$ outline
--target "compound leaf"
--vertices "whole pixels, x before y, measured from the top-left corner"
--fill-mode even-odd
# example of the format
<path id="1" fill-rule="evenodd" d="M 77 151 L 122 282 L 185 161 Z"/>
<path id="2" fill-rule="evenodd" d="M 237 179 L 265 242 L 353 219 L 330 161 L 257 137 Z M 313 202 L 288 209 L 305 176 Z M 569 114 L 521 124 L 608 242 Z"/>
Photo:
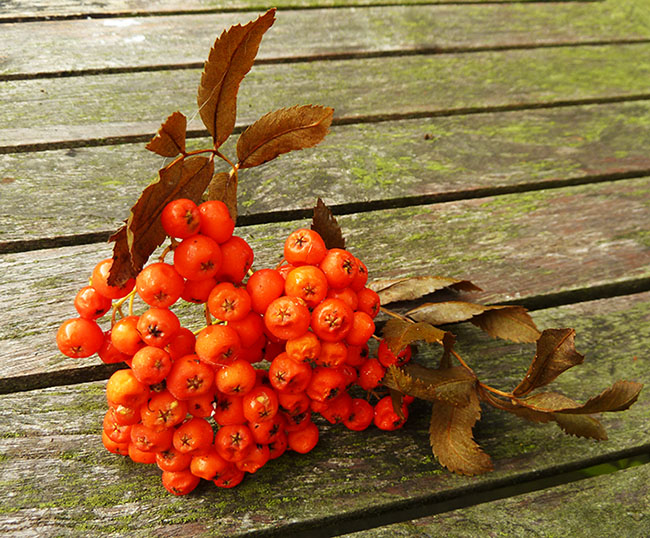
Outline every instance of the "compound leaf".
<path id="1" fill-rule="evenodd" d="M 177 111 L 169 116 L 161 126 L 157 133 L 145 147 L 151 151 L 165 157 L 174 157 L 180 154 L 185 154 L 186 150 L 185 142 L 186 136 L 187 119 L 181 112 Z"/>
<path id="2" fill-rule="evenodd" d="M 443 341 L 445 332 L 435 327 L 428 323 L 421 322 L 417 323 L 413 323 L 397 319 L 392 319 L 387 321 L 384 327 L 382 335 L 391 351 L 396 354 L 412 342 L 422 340 L 431 343 Z"/>
<path id="3" fill-rule="evenodd" d="M 523 380 L 513 391 L 514 396 L 523 396 L 536 388 L 544 386 L 551 382 L 560 374 L 570 368 L 583 362 L 584 356 L 577 352 L 574 345 L 575 330 L 567 328 L 568 329 L 545 329 L 537 341 L 537 350 L 534 358 Z"/>
<path id="4" fill-rule="evenodd" d="M 482 451 L 473 438 L 472 428 L 479 419 L 481 414 L 479 401 L 476 389 L 470 393 L 469 404 L 459 407 L 442 402 L 435 402 L 433 406 L 429 430 L 432 452 L 443 466 L 456 473 L 470 476 L 485 473 L 491 471 L 493 467 L 490 457 Z"/>
<path id="5" fill-rule="evenodd" d="M 445 402 L 455 406 L 462 406 L 470 404 L 470 395 L 475 391 L 476 379 L 470 372 L 460 366 L 442 369 L 427 368 L 411 361 L 402 367 L 390 366 L 387 370 L 382 382 L 387 387 L 423 400 L 433 401 L 437 400 Z"/>
<path id="6" fill-rule="evenodd" d="M 241 82 L 252 67 L 264 34 L 274 22 L 275 8 L 269 10 L 263 15 L 245 25 L 236 25 L 224 31 L 216 40 L 205 63 L 197 95 L 197 100 L 200 117 L 213 139 L 215 148 L 219 147 L 231 134 L 235 126 L 237 94 Z"/>
<path id="7" fill-rule="evenodd" d="M 460 322 L 469 320 L 491 336 L 510 340 L 516 342 L 534 342 L 539 338 L 540 333 L 532 319 L 524 307 L 513 305 L 493 305 L 489 306 L 460 301 L 443 301 L 445 302 L 426 303 L 406 313 L 407 316 L 419 321 L 424 321 L 437 325 Z"/>
<path id="8" fill-rule="evenodd" d="M 177 198 L 189 198 L 197 203 L 212 177 L 213 167 L 213 159 L 201 156 L 195 156 L 180 160 L 160 170 L 158 179 L 146 187 L 132 209 L 125 228 L 119 230 L 114 236 L 115 243 L 113 264 L 109 278 L 109 283 L 122 283 L 139 272 L 155 249 L 164 241 L 166 235 L 160 221 L 160 215 L 166 204 Z"/>
<path id="9" fill-rule="evenodd" d="M 342 231 L 336 219 L 331 211 L 321 198 L 318 198 L 314 211 L 311 227 L 311 229 L 319 233 L 328 249 L 337 248 L 345 249 L 345 240 L 343 236 Z"/>
<path id="10" fill-rule="evenodd" d="M 225 203 L 233 220 L 236 221 L 238 215 L 237 196 L 237 176 L 224 172 L 217 172 L 213 177 L 208 186 L 206 200 L 219 200 Z"/>
<path id="11" fill-rule="evenodd" d="M 368 286 L 380 296 L 381 304 L 384 305 L 394 302 L 401 301 L 414 300 L 437 291 L 445 288 L 457 291 L 462 291 L 471 292 L 480 291 L 482 289 L 467 280 L 461 280 L 449 277 L 435 276 L 418 276 L 387 280 L 378 280 L 368 283 Z"/>
<path id="12" fill-rule="evenodd" d="M 240 136 L 237 143 L 237 154 L 239 161 L 239 168 L 243 169 L 260 165 L 290 151 L 303 149 L 315 146 L 323 139 L 328 132 L 333 116 L 333 108 L 314 105 L 305 105 L 282 109 L 266 114 L 246 129 Z"/>

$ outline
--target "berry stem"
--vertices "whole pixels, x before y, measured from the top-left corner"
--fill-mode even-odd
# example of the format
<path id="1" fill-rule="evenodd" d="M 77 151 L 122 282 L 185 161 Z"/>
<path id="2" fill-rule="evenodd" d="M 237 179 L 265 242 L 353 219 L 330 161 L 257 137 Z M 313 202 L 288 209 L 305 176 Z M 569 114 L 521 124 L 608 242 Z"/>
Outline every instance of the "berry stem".
<path id="1" fill-rule="evenodd" d="M 124 297 L 114 302 L 112 307 L 111 322 L 111 327 L 115 324 L 116 320 L 116 314 L 119 312 L 121 318 L 124 317 L 121 307 L 126 301 L 130 301 L 129 308 L 129 315 L 132 315 L 133 307 L 133 300 L 136 293 L 135 287 L 131 292 Z"/>
<path id="2" fill-rule="evenodd" d="M 162 169 L 168 169 L 174 165 L 178 162 L 185 159 L 185 158 L 203 153 L 212 153 L 213 155 L 218 152 L 213 149 L 210 148 L 206 149 L 201 149 L 182 154 L 177 157 Z"/>
<path id="3" fill-rule="evenodd" d="M 174 251 L 175 249 L 180 243 L 179 241 L 172 237 L 171 240 L 170 245 L 167 246 L 163 251 L 159 257 L 159 262 L 165 263 L 165 258 L 168 253 Z"/>
<path id="4" fill-rule="evenodd" d="M 397 319 L 411 323 L 416 323 L 411 319 L 398 313 L 392 311 L 384 307 L 380 307 L 380 311 L 388 315 Z"/>

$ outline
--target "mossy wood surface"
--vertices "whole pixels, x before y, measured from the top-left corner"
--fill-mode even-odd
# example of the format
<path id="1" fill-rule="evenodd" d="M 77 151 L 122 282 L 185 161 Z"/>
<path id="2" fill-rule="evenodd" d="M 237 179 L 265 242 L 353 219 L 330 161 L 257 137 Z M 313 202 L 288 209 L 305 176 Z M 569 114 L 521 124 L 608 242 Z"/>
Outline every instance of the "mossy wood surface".
<path id="1" fill-rule="evenodd" d="M 546 538 L 550 536 L 570 536 L 576 538 L 592 538 L 595 528 L 600 536 L 621 536 L 621 529 L 635 531 L 634 536 L 650 536 L 650 514 L 647 508 L 650 504 L 650 491 L 647 486 L 650 479 L 650 465 L 645 465 L 602 476 L 597 476 L 531 493 L 519 495 L 446 513 L 350 534 L 347 538 L 420 538 L 436 536 L 463 538 L 470 536 L 506 536 L 510 538 Z"/>
<path id="2" fill-rule="evenodd" d="M 354 8 L 294 10 L 283 12 L 265 38 L 257 59 L 279 61 L 315 56 L 327 56 L 451 51 L 459 49 L 541 46 L 650 39 L 650 27 L 640 8 L 632 12 L 628 3 L 574 3 L 557 3 L 469 5 L 413 5 Z M 215 38 L 215 28 L 224 28 L 250 20 L 251 13 L 216 13 L 199 15 L 111 18 L 30 22 L 28 28 L 33 37 L 27 42 L 21 39 L 27 25 L 8 25 L 2 29 L 6 47 L 0 69 L 0 78 L 79 73 L 89 70 L 149 69 L 170 66 L 201 65 Z"/>
<path id="3" fill-rule="evenodd" d="M 650 128 L 650 106 L 646 101 L 396 121 L 336 126 L 317 148 L 290 153 L 263 166 L 240 172 L 239 209 L 241 217 L 259 222 L 277 217 L 277 210 L 310 210 L 319 196 L 331 207 L 342 206 L 341 211 L 364 210 L 395 204 L 431 202 L 497 193 L 503 190 L 526 190 L 570 183 L 591 182 L 650 173 Z M 4 242 L 27 240 L 47 242 L 51 238 L 97 232 L 109 233 L 118 228 L 144 187 L 153 179 L 163 160 L 139 143 L 9 154 L 0 157 L 0 195 L 4 202 L 0 209 L 0 252 L 21 248 Z M 208 147 L 208 139 L 191 140 L 192 147 Z M 226 145 L 224 153 L 234 155 L 233 143 Z M 36 195 L 40 204 L 30 203 Z"/>
<path id="4" fill-rule="evenodd" d="M 285 455 L 229 491 L 205 484 L 187 498 L 165 494 L 157 468 L 133 464 L 104 450 L 99 437 L 105 406 L 104 381 L 111 371 L 96 359 L 66 360 L 56 349 L 53 336 L 61 320 L 74 316 L 73 298 L 99 260 L 112 254 L 105 241 L 164 162 L 142 146 L 175 109 L 194 117 L 201 63 L 217 33 L 230 24 L 249 20 L 268 7 L 252 0 L 127 1 L 123 0 L 32 2 L 18 0 L 0 5 L 0 202 L 0 400 L 0 534 L 8 536 L 326 536 L 365 530 L 363 536 L 491 535 L 538 536 L 647 535 L 647 465 L 549 489 L 571 473 L 601 463 L 613 470 L 635 456 L 647 462 L 650 408 L 645 390 L 631 410 L 602 417 L 611 439 L 599 443 L 567 436 L 554 425 L 533 425 L 489 407 L 474 430 L 475 438 L 494 459 L 496 472 L 476 478 L 458 477 L 439 467 L 428 446 L 428 404 L 415 403 L 405 429 L 389 434 L 372 428 L 361 434 L 323 424 L 321 442 L 308 456 Z M 237 131 L 272 109 L 313 102 L 336 108 L 333 130 L 318 148 L 290 154 L 240 175 L 240 234 L 256 249 L 256 268 L 276 265 L 285 235 L 310 221 L 308 210 L 319 196 L 336 210 L 350 249 L 368 264 L 373 279 L 433 274 L 469 279 L 486 291 L 444 296 L 490 303 L 527 304 L 539 328 L 575 327 L 577 350 L 586 355 L 585 364 L 563 374 L 552 387 L 582 402 L 622 378 L 648 383 L 647 357 L 650 339 L 650 105 L 650 1 L 500 2 L 282 0 L 276 23 L 262 43 L 260 59 L 240 87 Z M 518 385 L 534 354 L 534 346 L 493 340 L 470 324 L 448 326 L 458 337 L 456 348 L 483 381 L 506 391 Z M 200 309 L 190 305 L 176 311 L 192 328 L 202 325 Z M 202 124 L 190 122 L 189 149 L 206 146 Z M 420 360 L 436 364 L 438 349 L 421 350 Z M 548 489 L 522 496 L 511 496 L 534 485 Z M 222 149 L 232 157 L 236 134 Z"/>
<path id="5" fill-rule="evenodd" d="M 142 14 L 177 13 L 236 11 L 251 11 L 256 12 L 274 6 L 284 10 L 293 9 L 313 9 L 321 7 L 330 7 L 341 8 L 353 6 L 391 5 L 446 4 L 449 0 L 279 0 L 272 2 L 264 2 L 260 0 L 189 0 L 180 4 L 175 0 L 159 0 L 155 2 L 148 2 L 144 0 L 102 0 L 98 1 L 80 0 L 57 0 L 53 1 L 41 0 L 33 2 L 25 0 L 15 0 L 0 5 L 0 21 L 5 20 L 11 21 L 36 19 L 100 17 Z M 455 0 L 454 3 L 490 3 L 490 0 Z M 530 0 L 504 0 L 515 3 L 526 2 Z"/>
<path id="6" fill-rule="evenodd" d="M 650 247 L 648 240 L 650 192 L 646 178 L 641 178 L 444 203 L 359 213 L 339 217 L 348 248 L 365 261 L 374 279 L 429 274 L 471 279 L 486 291 L 480 298 L 489 302 L 517 299 L 627 280 L 650 278 Z M 110 244 L 87 245 L 0 255 L 0 274 L 5 275 L 0 287 L 0 305 L 10 314 L 0 327 L 1 377 L 40 373 L 96 363 L 96 357 L 71 362 L 53 349 L 52 339 L 60 321 L 75 316 L 72 300 L 76 291 L 85 284 L 96 262 L 111 255 Z M 280 262 L 283 239 L 294 229 L 309 224 L 308 220 L 241 227 L 238 233 L 249 241 L 256 253 L 255 268 L 272 267 Z M 193 312 L 198 319 L 196 329 L 202 327 L 200 308 L 189 305 L 178 312 L 180 316 Z"/>
<path id="7" fill-rule="evenodd" d="M 296 104 L 317 103 L 335 108 L 335 122 L 358 122 L 405 117 L 455 114 L 498 108 L 525 108 L 587 102 L 647 98 L 650 73 L 650 43 L 586 46 L 407 56 L 367 58 L 258 66 L 253 68 L 240 87 L 238 125 L 249 124 L 271 110 Z M 155 133 L 163 119 L 177 109 L 191 118 L 196 109 L 196 91 L 201 69 L 191 69 L 10 81 L 3 81 L 3 99 L 11 103 L 0 119 L 0 152 L 5 153 L 34 147 L 44 149 L 43 144 L 66 144 L 81 140 L 111 142 L 146 137 Z M 188 123 L 189 131 L 205 132 L 199 119 Z"/>
<path id="8" fill-rule="evenodd" d="M 355 530 L 384 516 L 401 517 L 410 510 L 422 516 L 451 500 L 466 499 L 469 505 L 474 494 L 579 468 L 586 462 L 598 463 L 621 457 L 647 444 L 649 400 L 645 395 L 628 412 L 601 417 L 610 437 L 605 443 L 566 436 L 553 425 L 531 425 L 518 418 L 487 408 L 474 432 L 476 439 L 495 460 L 495 472 L 476 478 L 457 477 L 443 470 L 433 459 L 427 444 L 428 404 L 416 404 L 405 429 L 390 434 L 372 428 L 363 433 L 346 431 L 339 427 L 323 427 L 319 445 L 308 455 L 285 454 L 232 490 L 219 490 L 206 482 L 188 498 L 165 496 L 156 467 L 134 464 L 104 451 L 99 436 L 105 405 L 102 382 L 1 396 L 0 484 L 13 494 L 0 498 L 0 529 L 7 531 L 34 529 L 44 536 L 67 535 L 123 533 L 132 536 L 235 536 L 261 530 L 276 531 L 277 535 L 290 536 L 292 530 L 302 530 L 306 536 L 318 536 L 323 530 Z M 555 388 L 583 400 L 606 387 L 608 380 L 621 378 L 647 380 L 647 369 L 641 358 L 646 351 L 639 330 L 649 337 L 645 322 L 650 312 L 650 293 L 537 311 L 535 317 L 540 326 L 574 326 L 577 332 L 576 347 L 587 355 L 585 364 L 566 373 L 554 383 Z M 535 346 L 492 341 L 471 327 L 457 327 L 461 352 L 484 380 L 505 389 L 512 388 L 525 373 Z M 466 516 L 468 526 L 473 520 L 471 510 Z M 479 507 L 475 524 L 482 524 Z M 426 360 L 437 361 L 438 353 Z"/>

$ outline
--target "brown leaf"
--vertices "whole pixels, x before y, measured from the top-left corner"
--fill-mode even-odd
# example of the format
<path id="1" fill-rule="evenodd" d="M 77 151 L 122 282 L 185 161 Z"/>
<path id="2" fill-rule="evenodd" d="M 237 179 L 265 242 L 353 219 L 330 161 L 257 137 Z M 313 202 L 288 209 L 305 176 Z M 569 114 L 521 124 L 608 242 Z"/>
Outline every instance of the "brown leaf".
<path id="1" fill-rule="evenodd" d="M 399 301 L 414 300 L 442 289 L 446 288 L 457 291 L 465 291 L 469 292 L 482 291 L 479 287 L 467 280 L 461 280 L 453 278 L 437 276 L 420 276 L 416 277 L 408 277 L 390 280 L 378 280 L 368 283 L 368 287 L 380 295 L 381 304 L 383 305 Z"/>
<path id="2" fill-rule="evenodd" d="M 510 340 L 514 342 L 534 342 L 540 337 L 540 332 L 525 308 L 520 306 L 499 306 L 495 305 L 478 316 L 473 317 L 470 321 L 494 338 L 500 338 Z"/>
<path id="3" fill-rule="evenodd" d="M 443 354 L 440 361 L 440 368 L 447 368 L 451 367 L 451 354 L 456 341 L 455 335 L 449 332 L 445 332 L 443 339 Z"/>
<path id="4" fill-rule="evenodd" d="M 185 116 L 180 112 L 176 111 L 167 118 L 151 141 L 146 145 L 146 149 L 165 157 L 174 157 L 180 154 L 185 154 L 186 150 L 185 144 L 187 120 Z"/>
<path id="5" fill-rule="evenodd" d="M 543 331 L 537 342 L 537 351 L 525 377 L 512 393 L 516 396 L 523 396 L 536 388 L 544 386 L 551 382 L 560 374 L 570 368 L 583 362 L 584 356 L 576 352 L 574 344 L 575 330 L 567 328 L 568 329 L 548 329 Z"/>
<path id="6" fill-rule="evenodd" d="M 486 473 L 494 469 L 490 457 L 482 451 L 473 438 L 472 428 L 479 419 L 481 414 L 478 396 L 476 391 L 471 391 L 469 404 L 462 407 L 457 407 L 441 402 L 435 402 L 433 406 L 429 430 L 431 447 L 435 456 L 443 466 L 456 473 L 469 476 Z"/>
<path id="7" fill-rule="evenodd" d="M 459 301 L 446 301 L 434 303 L 426 303 L 406 313 L 407 316 L 419 321 L 425 321 L 437 325 L 459 322 L 469 320 L 491 336 L 510 340 L 516 342 L 535 342 L 541 334 L 525 308 L 515 305 L 493 305 L 489 306 Z"/>
<path id="8" fill-rule="evenodd" d="M 321 198 L 318 198 L 314 211 L 311 227 L 311 229 L 319 233 L 328 249 L 337 248 L 345 249 L 345 240 L 343 236 L 342 231 L 336 219 L 328 207 Z"/>
<path id="9" fill-rule="evenodd" d="M 248 127 L 240 136 L 237 143 L 237 153 L 240 169 L 257 166 L 273 159 L 282 154 L 290 151 L 303 149 L 315 146 L 323 139 L 328 132 L 333 116 L 333 108 L 311 105 L 281 109 L 267 114 Z"/>
<path id="10" fill-rule="evenodd" d="M 113 255 L 113 261 L 107 281 L 109 285 L 120 287 L 131 278 L 135 277 L 138 273 L 134 269 L 131 262 L 131 258 L 127 242 L 127 227 L 125 223 L 113 234 L 109 238 L 109 242 L 114 242 Z"/>
<path id="11" fill-rule="evenodd" d="M 226 205 L 232 218 L 236 222 L 238 214 L 237 203 L 237 181 L 236 176 L 232 176 L 228 173 L 224 172 L 215 173 L 207 189 L 207 200 L 218 200 L 223 201 Z"/>
<path id="12" fill-rule="evenodd" d="M 480 386 L 479 389 L 480 398 L 494 407 L 511 413 L 535 423 L 547 423 L 553 420 L 551 414 L 537 411 L 518 405 L 514 404 L 512 400 L 506 400 L 496 396 L 496 395 Z"/>
<path id="13" fill-rule="evenodd" d="M 145 188 L 140 197 L 132 208 L 123 233 L 120 229 L 115 235 L 114 260 L 110 277 L 119 283 L 130 270 L 130 276 L 135 276 L 142 268 L 152 253 L 164 240 L 166 235 L 160 222 L 160 215 L 166 204 L 177 198 L 189 198 L 197 203 L 212 177 L 213 165 L 212 159 L 200 155 L 180 160 L 171 166 L 160 170 L 158 179 Z"/>
<path id="14" fill-rule="evenodd" d="M 403 402 L 403 398 L 404 394 L 398 390 L 395 390 L 389 387 L 389 393 L 391 397 L 391 401 L 393 409 L 399 418 L 404 421 L 406 418 L 404 414 L 402 406 Z"/>
<path id="15" fill-rule="evenodd" d="M 455 406 L 464 406 L 470 403 L 471 394 L 475 392 L 476 378 L 464 368 L 459 366 L 450 368 L 440 369 L 427 368 L 416 363 L 411 362 L 401 367 L 389 366 L 381 383 L 390 388 L 423 400 L 432 401 L 436 400 L 445 402 Z"/>
<path id="16" fill-rule="evenodd" d="M 592 417 L 584 415 L 569 415 L 557 413 L 553 413 L 552 416 L 553 419 L 565 433 L 579 437 L 590 438 L 598 440 L 607 440 L 608 437 L 605 429 L 599 421 Z"/>
<path id="17" fill-rule="evenodd" d="M 445 332 L 427 323 L 413 323 L 397 319 L 390 319 L 385 324 L 382 335 L 391 351 L 396 354 L 398 353 L 408 345 L 414 341 L 423 340 L 430 343 L 443 341 Z"/>
<path id="18" fill-rule="evenodd" d="M 587 414 L 622 411 L 627 409 L 636 401 L 643 386 L 642 383 L 620 380 L 600 394 L 590 399 L 584 404 L 580 404 L 560 394 L 549 392 L 536 394 L 527 398 L 518 400 L 523 404 L 529 407 L 546 412 L 573 414 Z"/>
<path id="19" fill-rule="evenodd" d="M 201 118 L 214 141 L 214 147 L 218 148 L 231 134 L 235 126 L 237 93 L 241 82 L 253 65 L 263 35 L 274 22 L 275 8 L 269 10 L 263 15 L 243 26 L 237 25 L 225 30 L 216 40 L 205 63 L 197 96 L 197 101 Z"/>
<path id="20" fill-rule="evenodd" d="M 632 381 L 619 380 L 600 394 L 588 400 L 585 404 L 580 407 L 579 412 L 587 414 L 605 412 L 613 412 L 622 411 L 628 409 L 632 404 L 636 402 L 644 384 Z M 570 410 L 567 412 L 575 414 L 578 410 Z M 561 409 L 558 413 L 565 413 Z"/>

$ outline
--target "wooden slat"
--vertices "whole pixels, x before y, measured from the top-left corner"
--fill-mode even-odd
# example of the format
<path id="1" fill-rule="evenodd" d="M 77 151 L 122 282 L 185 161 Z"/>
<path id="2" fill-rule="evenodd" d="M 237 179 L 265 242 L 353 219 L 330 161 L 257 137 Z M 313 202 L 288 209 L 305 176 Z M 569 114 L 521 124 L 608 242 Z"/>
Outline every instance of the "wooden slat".
<path id="1" fill-rule="evenodd" d="M 457 5 L 384 6 L 361 9 L 324 9 L 280 12 L 272 29 L 265 36 L 258 59 L 299 58 L 315 55 L 362 54 L 396 51 L 446 50 L 525 46 L 646 39 L 650 38 L 650 30 L 642 18 L 630 16 L 630 5 L 618 2 L 602 3 Z M 0 77 L 125 68 L 131 69 L 165 65 L 202 64 L 220 29 L 250 20 L 255 15 L 248 13 L 222 14 L 53 21 L 6 25 L 2 30 L 6 48 L 0 70 Z M 26 42 L 22 37 L 26 32 L 33 37 Z"/>
<path id="2" fill-rule="evenodd" d="M 516 299 L 650 276 L 650 246 L 647 241 L 647 231 L 650 227 L 647 205 L 650 194 L 647 177 L 631 180 L 500 196 L 433 205 L 372 212 L 343 216 L 339 220 L 348 239 L 347 246 L 370 267 L 371 278 L 387 278 L 408 275 L 441 275 L 470 279 L 487 291 L 481 298 L 491 302 Z M 0 325 L 0 378 L 58 370 L 95 363 L 96 358 L 72 361 L 66 359 L 55 350 L 53 339 L 59 323 L 75 314 L 72 301 L 77 290 L 84 285 L 94 265 L 111 254 L 110 246 L 101 244 L 3 255 L 0 259 L 0 310 L 10 313 Z M 255 268 L 274 266 L 281 260 L 280 246 L 291 230 L 309 224 L 307 220 L 240 228 L 239 233 L 249 241 L 257 254 Z"/>
<path id="3" fill-rule="evenodd" d="M 650 490 L 646 487 L 650 477 L 650 465 L 643 465 L 532 493 L 507 498 L 434 516 L 345 535 L 351 538 L 415 538 L 435 536 L 460 537 L 485 535 L 506 536 L 570 536 L 574 537 L 607 536 L 650 536 L 650 518 L 647 513 L 647 507 L 650 503 Z"/>
<path id="4" fill-rule="evenodd" d="M 0 397 L 1 454 L 0 481 L 6 494 L 0 497 L 0 528 L 6 533 L 25 531 L 55 534 L 112 532 L 140 536 L 173 536 L 236 535 L 263 530 L 287 537 L 292 529 L 312 532 L 350 529 L 342 525 L 372 524 L 379 512 L 432 509 L 450 499 L 462 499 L 477 492 L 579 468 L 606 459 L 614 459 L 647 443 L 647 423 L 650 401 L 645 393 L 629 411 L 602 416 L 611 439 L 600 443 L 563 435 L 554 425 L 532 425 L 510 415 L 487 408 L 474 432 L 475 438 L 494 459 L 496 470 L 493 474 L 472 478 L 454 476 L 439 467 L 428 448 L 428 405 L 415 403 L 405 429 L 389 433 L 372 428 L 364 432 L 350 432 L 340 427 L 324 427 L 318 447 L 305 456 L 285 454 L 232 490 L 219 490 L 206 482 L 191 496 L 177 500 L 163 491 L 157 469 L 133 464 L 105 452 L 98 437 L 105 405 L 102 382 L 74 387 L 55 388 Z M 650 310 L 650 293 L 545 310 L 535 313 L 541 326 L 575 326 L 578 349 L 587 355 L 586 363 L 563 374 L 552 386 L 582 402 L 618 378 L 649 380 L 643 357 L 648 352 L 644 342 L 636 337 Z M 460 352 L 478 371 L 480 379 L 508 390 L 523 376 L 534 351 L 533 346 L 492 341 L 471 328 L 458 331 Z"/>
<path id="5" fill-rule="evenodd" d="M 100 17 L 125 15 L 205 12 L 261 10 L 273 6 L 282 9 L 312 9 L 322 7 L 342 7 L 375 5 L 414 4 L 429 4 L 448 3 L 448 0 L 278 0 L 270 4 L 265 4 L 257 0 L 189 0 L 181 4 L 176 0 L 159 0 L 153 3 L 140 0 L 103 0 L 99 1 L 75 0 L 36 1 L 14 0 L 13 2 L 0 4 L 0 21 L 27 20 L 31 19 L 74 18 Z M 457 0 L 453 3 L 490 3 L 490 0 Z M 523 0 L 504 0 L 518 3 Z"/>
<path id="6" fill-rule="evenodd" d="M 239 98 L 239 123 L 247 123 L 276 108 L 312 102 L 335 107 L 337 119 L 357 120 L 367 116 L 375 118 L 438 114 L 496 107 L 526 107 L 589 100 L 618 99 L 646 97 L 648 64 L 640 59 L 650 56 L 650 44 L 599 46 L 381 58 L 255 67 L 241 86 Z M 177 108 L 191 117 L 196 109 L 195 94 L 200 72 L 192 70 L 169 71 L 2 82 L 5 113 L 0 120 L 0 151 L 6 152 L 33 144 L 147 135 L 156 131 L 162 120 Z M 202 128 L 196 120 L 190 123 L 190 129 Z"/>
<path id="7" fill-rule="evenodd" d="M 469 196 L 478 189 L 521 188 L 542 182 L 580 181 L 617 175 L 649 173 L 650 119 L 650 104 L 646 102 L 628 103 L 398 121 L 335 127 L 316 149 L 287 154 L 263 167 L 240 171 L 240 214 L 250 216 L 261 213 L 311 208 L 318 196 L 331 206 L 362 201 L 374 202 L 417 196 Z M 128 214 L 128 210 L 164 161 L 146 150 L 141 143 L 113 146 L 69 149 L 4 155 L 0 161 L 0 194 L 5 206 L 22 209 L 0 213 L 0 252 L 2 241 L 32 240 L 57 236 L 116 229 Z M 194 140 L 193 146 L 208 147 L 208 140 Z M 231 144 L 223 150 L 228 155 L 235 155 Z"/>

